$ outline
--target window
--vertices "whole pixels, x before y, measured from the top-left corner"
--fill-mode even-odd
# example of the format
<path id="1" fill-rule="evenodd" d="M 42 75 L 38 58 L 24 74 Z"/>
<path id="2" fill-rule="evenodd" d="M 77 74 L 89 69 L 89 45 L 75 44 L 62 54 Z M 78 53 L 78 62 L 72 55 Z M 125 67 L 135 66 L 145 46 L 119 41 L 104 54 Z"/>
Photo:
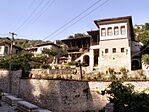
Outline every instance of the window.
<path id="1" fill-rule="evenodd" d="M 113 48 L 112 51 L 114 53 L 116 53 L 116 48 Z"/>
<path id="2" fill-rule="evenodd" d="M 19 54 L 19 50 L 16 50 L 16 54 Z"/>
<path id="3" fill-rule="evenodd" d="M 112 27 L 109 27 L 107 31 L 107 35 L 110 36 L 112 36 Z"/>
<path id="4" fill-rule="evenodd" d="M 125 52 L 124 51 L 124 48 L 121 48 L 121 53 Z"/>
<path id="5" fill-rule="evenodd" d="M 5 54 L 9 54 L 8 51 L 8 47 L 6 45 L 4 52 Z"/>
<path id="6" fill-rule="evenodd" d="M 108 49 L 105 49 L 105 53 L 108 53 Z"/>
<path id="7" fill-rule="evenodd" d="M 101 31 L 101 36 L 106 36 L 106 32 L 105 28 L 102 28 Z"/>
<path id="8" fill-rule="evenodd" d="M 126 31 L 125 26 L 121 26 L 121 34 L 124 35 L 126 34 Z"/>
<path id="9" fill-rule="evenodd" d="M 119 31 L 118 27 L 114 27 L 114 35 L 119 35 Z"/>

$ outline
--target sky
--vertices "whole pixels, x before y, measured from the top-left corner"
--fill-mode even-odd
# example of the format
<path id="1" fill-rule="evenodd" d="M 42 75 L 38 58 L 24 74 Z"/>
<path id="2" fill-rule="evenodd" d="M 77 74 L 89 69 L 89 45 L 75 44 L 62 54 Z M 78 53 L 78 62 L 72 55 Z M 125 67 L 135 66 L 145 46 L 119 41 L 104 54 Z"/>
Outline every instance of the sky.
<path id="1" fill-rule="evenodd" d="M 149 0 L 0 0 L 0 37 L 10 37 L 12 36 L 8 33 L 11 32 L 15 33 L 18 35 L 14 37 L 19 38 L 33 40 L 42 40 L 46 41 L 48 40 L 52 41 L 56 40 L 60 40 L 68 38 L 68 36 L 73 35 L 76 33 L 85 33 L 86 35 L 86 31 L 97 29 L 97 28 L 93 21 L 96 20 L 101 19 L 118 17 L 127 16 L 132 16 L 133 24 L 133 25 L 138 24 L 143 24 L 147 22 L 149 22 L 149 8 L 148 3 L 149 5 Z"/>

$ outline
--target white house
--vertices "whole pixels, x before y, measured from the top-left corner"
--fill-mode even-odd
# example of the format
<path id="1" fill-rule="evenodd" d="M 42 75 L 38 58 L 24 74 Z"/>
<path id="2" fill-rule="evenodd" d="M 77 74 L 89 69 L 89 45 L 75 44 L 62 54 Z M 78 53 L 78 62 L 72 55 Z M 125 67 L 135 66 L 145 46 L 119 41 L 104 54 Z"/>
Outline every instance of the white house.
<path id="1" fill-rule="evenodd" d="M 94 22 L 98 28 L 98 30 L 92 31 L 88 31 L 89 35 L 91 35 L 90 40 L 96 40 L 96 45 L 95 42 L 91 43 L 88 43 L 88 45 L 90 45 L 88 52 L 85 52 L 74 61 L 78 61 L 86 63 L 87 63 L 88 66 L 91 72 L 92 71 L 95 69 L 106 72 L 109 68 L 113 68 L 116 70 L 115 71 L 119 72 L 121 68 L 125 68 L 129 70 L 130 71 L 132 70 L 141 68 L 141 56 L 140 54 L 141 46 L 142 45 L 137 42 L 135 42 L 133 29 L 132 20 L 131 16 L 127 16 L 125 17 L 111 18 L 96 20 Z"/>
<path id="2" fill-rule="evenodd" d="M 47 49 L 51 49 L 52 48 L 57 49 L 61 47 L 53 43 L 43 43 L 45 44 L 40 44 L 35 46 L 35 47 L 25 49 L 28 51 L 34 54 L 34 56 L 38 56 L 38 55 L 42 54 L 42 50 L 46 48 Z"/>

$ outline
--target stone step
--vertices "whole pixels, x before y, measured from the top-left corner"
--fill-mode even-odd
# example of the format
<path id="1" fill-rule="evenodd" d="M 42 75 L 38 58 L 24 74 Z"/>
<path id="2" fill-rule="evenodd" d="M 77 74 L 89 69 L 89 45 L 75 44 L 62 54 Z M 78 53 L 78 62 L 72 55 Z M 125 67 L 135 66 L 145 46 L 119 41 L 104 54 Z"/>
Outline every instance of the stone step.
<path id="1" fill-rule="evenodd" d="M 11 105 L 12 106 L 16 106 L 18 101 L 22 101 L 22 99 L 20 98 L 18 98 L 14 96 L 10 95 L 6 95 L 5 98 L 5 102 Z"/>
<path id="2" fill-rule="evenodd" d="M 39 108 L 39 107 L 26 101 L 18 101 L 17 106 L 17 110 L 18 110 L 22 112 L 33 112 Z"/>
<path id="3" fill-rule="evenodd" d="M 34 112 L 53 112 L 45 109 L 36 109 L 38 110 L 34 110 Z"/>

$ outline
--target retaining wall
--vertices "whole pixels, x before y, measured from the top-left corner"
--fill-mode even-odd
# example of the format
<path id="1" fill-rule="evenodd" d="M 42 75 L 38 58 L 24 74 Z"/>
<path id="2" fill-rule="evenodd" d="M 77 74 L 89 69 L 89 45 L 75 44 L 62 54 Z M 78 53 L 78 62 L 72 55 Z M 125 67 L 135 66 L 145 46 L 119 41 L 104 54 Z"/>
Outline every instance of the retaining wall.
<path id="1" fill-rule="evenodd" d="M 85 81 L 65 80 L 56 80 L 36 79 L 31 79 L 33 78 L 27 79 L 20 79 L 21 73 L 21 71 L 16 71 L 12 72 L 12 85 L 11 83 L 12 89 L 12 94 L 13 94 L 24 99 L 44 108 L 46 108 L 54 112 L 81 112 L 90 110 L 90 111 L 94 110 L 98 112 L 101 108 L 102 108 L 109 102 L 107 96 L 103 96 L 101 95 L 101 91 L 108 87 L 108 85 L 112 82 L 91 81 L 89 82 Z M 0 87 L 3 91 L 8 92 L 9 88 L 9 78 L 8 76 L 9 72 L 5 70 L 1 70 L 0 73 Z M 135 87 L 135 91 L 141 91 L 146 90 L 146 92 L 149 92 L 149 81 L 133 81 L 129 82 L 125 82 L 125 84 L 130 83 L 134 85 Z"/>

